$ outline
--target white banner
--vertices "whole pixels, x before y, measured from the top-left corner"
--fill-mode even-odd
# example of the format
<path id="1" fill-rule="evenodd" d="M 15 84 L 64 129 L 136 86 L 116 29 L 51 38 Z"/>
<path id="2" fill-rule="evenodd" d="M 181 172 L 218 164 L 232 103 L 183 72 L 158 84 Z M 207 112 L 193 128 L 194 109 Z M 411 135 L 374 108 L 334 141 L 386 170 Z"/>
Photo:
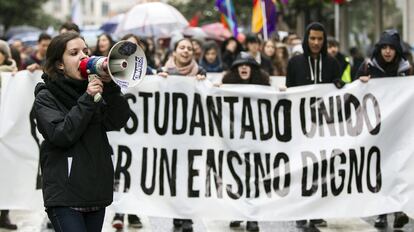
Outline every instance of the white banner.
<path id="1" fill-rule="evenodd" d="M 137 213 L 152 216 L 192 218 L 221 219 L 292 220 L 305 218 L 358 217 L 397 211 L 414 212 L 414 152 L 412 119 L 414 115 L 413 90 L 414 78 L 389 78 L 371 81 L 366 84 L 355 82 L 340 90 L 331 85 L 307 86 L 289 89 L 286 93 L 277 92 L 275 87 L 240 85 L 224 85 L 215 88 L 210 81 L 197 81 L 192 78 L 171 76 L 167 78 L 148 77 L 137 87 L 125 92 L 132 110 L 131 119 L 121 132 L 110 132 L 110 139 L 114 152 L 117 184 L 113 206 L 118 212 Z M 35 191 L 38 168 L 38 148 L 34 138 L 40 135 L 31 133 L 29 117 L 35 83 L 40 80 L 25 72 L 20 72 L 15 76 L 2 75 L 2 98 L 0 114 L 0 187 L 0 208 L 20 209 L 42 207 L 40 191 Z"/>

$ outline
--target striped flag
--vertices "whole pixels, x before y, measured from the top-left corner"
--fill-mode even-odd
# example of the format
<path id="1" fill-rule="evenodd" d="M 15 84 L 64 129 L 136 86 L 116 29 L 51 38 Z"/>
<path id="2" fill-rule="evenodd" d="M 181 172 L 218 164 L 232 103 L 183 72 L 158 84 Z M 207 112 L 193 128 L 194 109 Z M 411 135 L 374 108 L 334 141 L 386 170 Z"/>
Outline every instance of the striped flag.
<path id="1" fill-rule="evenodd" d="M 261 31 L 263 32 L 265 39 L 267 39 L 267 36 L 271 34 L 272 32 L 276 30 L 276 11 L 275 2 L 271 0 L 253 0 L 253 4 L 252 27 L 252 32 L 257 33 Z M 265 26 L 266 30 L 262 30 Z"/>
<path id="2" fill-rule="evenodd" d="M 237 27 L 238 29 L 237 22 L 234 7 L 232 0 L 216 0 L 216 4 L 215 5 L 218 9 L 221 14 L 221 20 L 222 24 L 232 32 L 233 36 L 237 37 L 238 34 Z"/>

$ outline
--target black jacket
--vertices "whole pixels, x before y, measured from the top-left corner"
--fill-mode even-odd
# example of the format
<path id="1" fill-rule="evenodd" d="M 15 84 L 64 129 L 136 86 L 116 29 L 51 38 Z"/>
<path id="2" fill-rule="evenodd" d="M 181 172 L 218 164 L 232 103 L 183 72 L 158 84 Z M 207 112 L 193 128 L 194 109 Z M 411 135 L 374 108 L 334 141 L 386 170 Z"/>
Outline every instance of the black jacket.
<path id="1" fill-rule="evenodd" d="M 302 54 L 292 57 L 289 61 L 287 69 L 286 84 L 287 87 L 292 87 L 305 85 L 325 83 L 335 83 L 340 82 L 341 75 L 340 70 L 339 64 L 333 57 L 329 56 L 322 56 L 322 80 L 318 76 L 312 80 L 311 75 L 308 58 Z M 314 61 L 311 57 L 311 64 L 314 64 Z M 319 64 L 319 58 L 316 63 L 316 67 Z M 315 69 L 314 65 L 313 67 Z"/>
<path id="2" fill-rule="evenodd" d="M 402 76 L 412 75 L 412 70 L 410 65 L 408 61 L 404 59 L 401 59 L 398 65 L 398 69 L 396 73 L 393 73 L 387 72 L 380 66 L 375 58 L 373 58 L 362 63 L 358 70 L 356 75 L 356 79 L 357 79 L 362 76 L 366 76 L 370 75 L 372 79 L 373 78 L 391 77 Z"/>
<path id="3" fill-rule="evenodd" d="M 334 83 L 337 87 L 341 87 L 344 83 L 340 81 L 341 77 L 340 67 L 336 59 L 332 57 L 327 54 L 327 43 L 326 32 L 322 25 L 318 23 L 313 23 L 308 26 L 306 32 L 302 45 L 304 53 L 293 57 L 289 60 L 287 69 L 286 82 L 286 86 L 289 87 L 299 86 L 312 84 L 327 83 Z M 308 42 L 310 30 L 314 30 L 315 24 L 319 30 L 324 32 L 324 40 L 320 55 L 315 61 L 311 56 L 309 47 Z M 311 71 L 311 67 L 309 66 L 309 62 L 312 66 L 312 70 L 316 70 L 315 74 L 312 79 Z M 319 76 L 320 70 L 320 65 L 322 68 L 321 77 Z"/>
<path id="4" fill-rule="evenodd" d="M 387 30 L 382 33 L 379 42 L 375 46 L 372 57 L 368 60 L 361 64 L 359 68 L 355 77 L 356 79 L 362 76 L 366 76 L 370 75 L 372 78 L 391 77 L 411 75 L 412 71 L 411 65 L 409 63 L 403 55 L 403 53 L 399 35 L 396 31 L 392 30 Z M 394 60 L 391 62 L 386 62 L 382 57 L 381 52 L 382 46 L 388 45 L 395 49 L 396 53 Z"/>
<path id="5" fill-rule="evenodd" d="M 112 150 L 109 144 L 106 132 L 121 129 L 126 123 L 130 115 L 130 109 L 118 86 L 112 82 L 104 85 L 104 91 L 102 95 L 103 101 L 96 103 L 86 92 L 78 98 L 76 105 L 69 109 L 41 82 L 36 86 L 34 108 L 39 131 L 45 139 L 40 148 L 40 159 L 42 175 L 42 188 L 45 207 L 59 206 L 76 207 L 102 207 L 110 205 L 113 199 L 113 177 Z"/>

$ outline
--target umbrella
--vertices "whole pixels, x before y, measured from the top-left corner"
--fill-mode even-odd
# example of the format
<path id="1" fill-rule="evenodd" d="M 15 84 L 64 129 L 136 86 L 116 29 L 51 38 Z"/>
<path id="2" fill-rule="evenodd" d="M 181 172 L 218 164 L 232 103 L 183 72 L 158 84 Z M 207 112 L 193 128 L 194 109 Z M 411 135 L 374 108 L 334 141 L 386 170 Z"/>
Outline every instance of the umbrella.
<path id="1" fill-rule="evenodd" d="M 186 27 L 182 32 L 185 36 L 189 36 L 195 38 L 206 38 L 207 36 L 207 34 L 201 29 L 203 28 L 197 27 Z"/>
<path id="2" fill-rule="evenodd" d="M 33 47 L 37 45 L 38 38 L 41 32 L 26 32 L 22 33 L 16 34 L 15 35 L 10 38 L 9 37 L 8 43 L 11 44 L 15 41 L 18 40 L 22 41 L 23 44 L 27 47 Z"/>
<path id="3" fill-rule="evenodd" d="M 13 26 L 8 29 L 5 35 L 5 38 L 8 39 L 14 36 L 14 35 L 26 33 L 31 32 L 39 32 L 39 34 L 42 30 L 36 27 L 25 25 L 21 25 L 19 26 Z"/>
<path id="4" fill-rule="evenodd" d="M 225 28 L 222 23 L 210 23 L 212 24 L 208 24 L 201 26 L 202 30 L 206 33 L 208 38 L 211 38 L 217 40 L 224 40 L 232 36 L 232 33 L 228 30 L 230 29 Z"/>
<path id="5" fill-rule="evenodd" d="M 126 15 L 122 13 L 112 17 L 101 26 L 100 29 L 101 30 L 105 32 L 110 34 L 114 32 L 115 32 L 116 29 L 120 22 L 122 22 L 122 21 L 125 16 Z"/>
<path id="6" fill-rule="evenodd" d="M 165 37 L 169 37 L 172 31 L 181 30 L 187 26 L 188 26 L 188 22 L 180 12 L 173 7 L 165 3 L 159 2 L 150 2 L 136 5 L 130 10 L 126 13 L 124 18 L 118 26 L 115 32 L 116 35 L 122 36 L 128 33 L 133 33 L 140 36 Z"/>

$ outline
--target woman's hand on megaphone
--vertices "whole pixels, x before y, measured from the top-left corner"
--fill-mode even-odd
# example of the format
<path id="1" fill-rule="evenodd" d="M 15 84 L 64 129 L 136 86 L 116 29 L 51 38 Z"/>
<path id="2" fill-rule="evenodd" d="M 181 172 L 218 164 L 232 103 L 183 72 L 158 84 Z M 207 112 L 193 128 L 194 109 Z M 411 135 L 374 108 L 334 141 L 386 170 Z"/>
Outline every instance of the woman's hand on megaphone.
<path id="1" fill-rule="evenodd" d="M 93 97 L 97 94 L 100 93 L 100 95 L 103 91 L 103 84 L 101 80 L 97 78 L 95 78 L 89 82 L 87 88 L 86 92 L 91 96 Z"/>

